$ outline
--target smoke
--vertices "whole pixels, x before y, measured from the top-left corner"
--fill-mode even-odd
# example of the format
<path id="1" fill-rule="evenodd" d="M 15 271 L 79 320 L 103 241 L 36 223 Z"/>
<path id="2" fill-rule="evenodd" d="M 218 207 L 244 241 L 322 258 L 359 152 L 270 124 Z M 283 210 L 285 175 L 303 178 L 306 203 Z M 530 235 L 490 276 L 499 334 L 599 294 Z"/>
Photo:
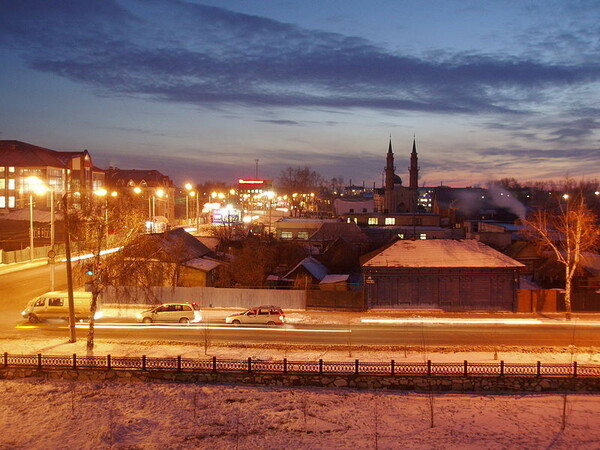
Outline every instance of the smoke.
<path id="1" fill-rule="evenodd" d="M 490 198 L 490 203 L 492 203 L 496 206 L 504 208 L 518 216 L 519 218 L 524 219 L 526 218 L 526 207 L 511 193 L 503 189 L 495 187 L 488 190 L 488 195 Z"/>

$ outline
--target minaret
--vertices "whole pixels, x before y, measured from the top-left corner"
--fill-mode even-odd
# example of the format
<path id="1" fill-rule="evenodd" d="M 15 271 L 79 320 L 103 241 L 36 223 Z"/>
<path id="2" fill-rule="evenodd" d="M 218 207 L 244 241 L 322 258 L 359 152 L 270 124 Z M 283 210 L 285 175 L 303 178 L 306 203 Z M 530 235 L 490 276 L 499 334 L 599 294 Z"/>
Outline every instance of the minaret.
<path id="1" fill-rule="evenodd" d="M 391 138 L 390 136 L 388 151 L 386 156 L 385 179 L 385 187 L 386 192 L 388 190 L 392 191 L 394 187 L 394 175 L 395 171 L 394 162 L 394 157 L 392 149 Z"/>
<path id="2" fill-rule="evenodd" d="M 409 210 L 413 213 L 417 211 L 418 193 L 418 174 L 419 170 L 418 163 L 418 159 L 416 149 L 416 142 L 414 137 L 413 140 L 413 145 L 410 160 L 409 175 L 410 181 L 409 185 L 410 193 L 410 201 Z"/>
<path id="3" fill-rule="evenodd" d="M 391 141 L 391 135 L 390 137 L 389 145 L 386 158 L 384 194 L 384 212 L 392 212 L 393 197 L 394 185 L 394 175 L 395 171 L 394 162 L 394 158 Z"/>
<path id="4" fill-rule="evenodd" d="M 414 189 L 418 189 L 418 174 L 419 170 L 418 163 L 418 159 L 416 149 L 416 142 L 413 138 L 413 145 L 410 160 L 409 175 L 410 179 L 409 188 Z"/>

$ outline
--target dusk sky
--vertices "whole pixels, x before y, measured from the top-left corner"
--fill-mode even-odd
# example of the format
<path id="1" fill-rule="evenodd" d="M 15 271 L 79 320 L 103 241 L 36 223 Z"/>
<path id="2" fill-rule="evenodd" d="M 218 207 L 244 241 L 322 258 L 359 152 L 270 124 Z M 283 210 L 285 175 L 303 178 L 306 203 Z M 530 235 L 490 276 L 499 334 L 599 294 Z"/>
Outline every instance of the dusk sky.
<path id="1" fill-rule="evenodd" d="M 396 157 L 396 172 L 408 183 L 407 168 L 412 139 L 416 136 L 421 171 L 419 185 L 467 186 L 511 175 L 523 182 L 534 179 L 597 178 L 600 161 L 600 4 L 598 0 L 403 1 L 229 0 L 194 1 L 164 0 L 17 0 L 0 2 L 0 139 L 14 139 L 61 151 L 89 150 L 97 166 L 159 170 L 176 182 L 216 180 L 231 181 L 255 175 L 255 160 L 259 158 L 259 177 L 275 179 L 284 167 L 308 165 L 326 177 L 342 176 L 356 184 L 380 184 L 390 134 Z"/>

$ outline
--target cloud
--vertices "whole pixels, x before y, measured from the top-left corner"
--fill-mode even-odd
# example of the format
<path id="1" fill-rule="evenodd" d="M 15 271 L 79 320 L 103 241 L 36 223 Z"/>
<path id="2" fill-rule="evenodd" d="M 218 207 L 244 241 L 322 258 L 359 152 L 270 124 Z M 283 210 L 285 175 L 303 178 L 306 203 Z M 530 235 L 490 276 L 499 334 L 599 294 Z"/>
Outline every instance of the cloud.
<path id="1" fill-rule="evenodd" d="M 149 0 L 145 2 L 101 0 L 82 3 L 76 0 L 53 2 L 38 0 L 25 0 L 4 5 L 0 23 L 0 42 L 18 49 L 30 67 L 88 84 L 104 95 L 135 95 L 162 101 L 206 106 L 217 105 L 243 105 L 253 107 L 296 107 L 345 109 L 364 108 L 385 111 L 415 111 L 439 113 L 519 113 L 544 98 L 544 89 L 591 83 L 600 80 L 600 65 L 593 59 L 575 64 L 556 64 L 523 58 L 485 54 L 437 52 L 436 56 L 422 57 L 394 52 L 361 38 L 307 29 L 269 19 L 183 1 Z M 270 123 L 293 125 L 284 121 Z"/>
<path id="2" fill-rule="evenodd" d="M 257 122 L 269 123 L 279 125 L 301 125 L 301 123 L 297 121 L 291 120 L 284 120 L 268 119 L 264 119 L 262 120 L 257 120 Z"/>

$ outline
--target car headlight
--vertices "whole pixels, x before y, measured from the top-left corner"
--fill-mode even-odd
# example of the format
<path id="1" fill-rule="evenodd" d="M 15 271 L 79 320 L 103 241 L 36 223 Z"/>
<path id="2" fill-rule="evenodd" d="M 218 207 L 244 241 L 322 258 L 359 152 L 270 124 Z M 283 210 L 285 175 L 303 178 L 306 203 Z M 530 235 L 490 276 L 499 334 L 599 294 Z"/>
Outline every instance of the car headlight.
<path id="1" fill-rule="evenodd" d="M 142 315 L 143 314 L 139 313 L 136 315 L 137 319 L 142 319 Z"/>

